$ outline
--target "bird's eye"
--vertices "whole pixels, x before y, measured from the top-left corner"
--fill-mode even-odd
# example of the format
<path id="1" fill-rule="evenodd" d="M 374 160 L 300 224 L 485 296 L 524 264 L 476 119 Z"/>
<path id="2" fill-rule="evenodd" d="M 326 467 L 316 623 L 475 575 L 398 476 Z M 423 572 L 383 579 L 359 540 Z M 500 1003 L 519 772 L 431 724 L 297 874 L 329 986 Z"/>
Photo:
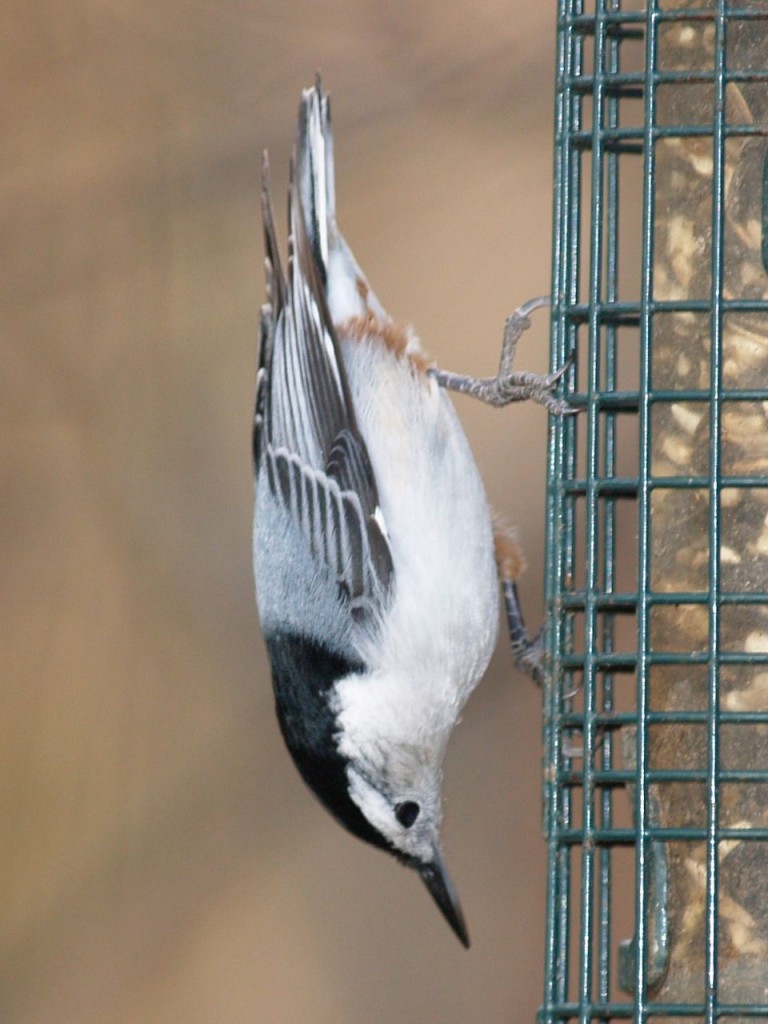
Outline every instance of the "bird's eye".
<path id="1" fill-rule="evenodd" d="M 395 805 L 395 815 L 399 823 L 405 828 L 410 828 L 417 819 L 420 813 L 420 807 L 415 801 L 405 801 Z"/>

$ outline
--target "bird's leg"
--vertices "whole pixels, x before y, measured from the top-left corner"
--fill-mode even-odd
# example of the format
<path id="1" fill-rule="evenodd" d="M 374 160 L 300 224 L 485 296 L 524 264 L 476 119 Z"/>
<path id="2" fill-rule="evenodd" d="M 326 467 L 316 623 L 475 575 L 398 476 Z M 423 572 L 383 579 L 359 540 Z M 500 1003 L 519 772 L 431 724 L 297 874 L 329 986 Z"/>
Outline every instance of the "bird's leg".
<path id="1" fill-rule="evenodd" d="M 552 392 L 570 365 L 570 360 L 553 373 L 541 375 L 529 372 L 513 372 L 512 368 L 519 339 L 530 324 L 530 313 L 550 304 L 549 296 L 534 298 L 522 305 L 508 317 L 505 325 L 499 370 L 497 376 L 486 378 L 475 378 L 445 371 L 433 367 L 427 371 L 441 387 L 470 395 L 496 407 L 501 407 L 516 401 L 533 400 L 558 416 L 576 412 L 565 400 L 555 397 Z"/>
<path id="2" fill-rule="evenodd" d="M 501 582 L 503 591 L 510 644 L 515 665 L 529 676 L 537 686 L 542 687 L 545 681 L 544 660 L 543 627 L 539 629 L 533 638 L 529 638 L 522 615 L 515 580 L 502 578 Z M 562 755 L 568 758 L 584 758 L 584 744 L 573 738 L 577 730 L 572 730 L 563 736 L 561 743 Z M 602 744 L 602 735 L 595 746 L 595 752 Z M 575 690 L 563 696 L 569 697 L 574 696 L 579 690 Z"/>
<path id="3" fill-rule="evenodd" d="M 542 686 L 544 678 L 544 659 L 543 628 L 537 631 L 533 638 L 529 637 L 522 615 L 516 583 L 511 580 L 502 580 L 502 585 L 511 649 L 515 665 L 530 676 L 537 686 Z"/>
<path id="4" fill-rule="evenodd" d="M 511 648 L 515 665 L 528 674 L 537 686 L 542 687 L 545 681 L 545 669 L 544 628 L 540 628 L 533 638 L 529 637 L 523 618 L 515 580 L 501 575 L 501 581 Z M 564 756 L 570 758 L 579 758 L 584 756 L 584 745 L 573 738 L 574 733 L 580 730 L 575 729 L 563 736 L 561 749 Z M 578 693 L 579 687 L 563 695 L 566 699 L 574 696 Z M 602 736 L 595 747 L 597 751 L 602 743 Z"/>
<path id="5" fill-rule="evenodd" d="M 498 524 L 495 529 L 494 538 L 497 564 L 505 606 L 508 631 L 512 655 L 515 665 L 530 676 L 537 685 L 541 686 L 544 680 L 544 660 L 543 629 L 539 630 L 533 638 L 529 637 L 521 611 L 516 581 L 525 566 L 525 561 L 519 546 L 509 530 Z"/>
<path id="6" fill-rule="evenodd" d="M 542 687 L 545 681 L 543 627 L 539 629 L 533 638 L 529 638 L 523 618 L 516 584 L 513 579 L 501 577 L 504 598 L 508 630 L 513 658 L 516 666 L 530 676 L 537 686 Z M 568 758 L 584 758 L 584 745 L 574 738 L 574 733 L 580 730 L 574 729 L 564 735 L 561 742 L 562 755 Z M 564 695 L 567 699 L 574 696 L 579 692 L 577 688 Z M 602 735 L 595 746 L 596 752 L 602 744 Z"/>

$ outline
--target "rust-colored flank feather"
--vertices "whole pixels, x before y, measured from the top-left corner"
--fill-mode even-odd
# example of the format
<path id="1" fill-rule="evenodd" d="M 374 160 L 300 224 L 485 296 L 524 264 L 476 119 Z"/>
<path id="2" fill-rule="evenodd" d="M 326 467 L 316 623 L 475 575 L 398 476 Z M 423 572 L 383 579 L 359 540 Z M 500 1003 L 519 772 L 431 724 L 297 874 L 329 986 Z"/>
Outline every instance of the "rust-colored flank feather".
<path id="1" fill-rule="evenodd" d="M 522 575 L 526 568 L 526 561 L 521 548 L 516 539 L 513 529 L 496 519 L 494 523 L 494 535 L 495 555 L 501 580 L 516 580 Z"/>
<path id="2" fill-rule="evenodd" d="M 422 353 L 413 350 L 407 329 L 391 321 L 382 321 L 369 309 L 364 315 L 350 317 L 339 326 L 339 336 L 357 341 L 377 339 L 398 356 L 405 357 L 417 371 L 425 374 L 430 364 Z M 358 291 L 367 293 L 367 288 L 363 282 L 358 281 Z"/>

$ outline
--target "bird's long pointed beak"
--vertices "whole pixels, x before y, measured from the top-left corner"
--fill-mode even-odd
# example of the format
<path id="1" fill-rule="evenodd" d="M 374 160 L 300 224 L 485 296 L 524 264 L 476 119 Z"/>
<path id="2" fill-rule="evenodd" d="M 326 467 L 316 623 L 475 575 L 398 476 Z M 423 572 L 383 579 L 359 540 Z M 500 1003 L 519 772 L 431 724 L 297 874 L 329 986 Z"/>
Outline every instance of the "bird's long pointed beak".
<path id="1" fill-rule="evenodd" d="M 440 910 L 454 932 L 465 947 L 469 948 L 470 943 L 464 917 L 456 890 L 436 848 L 431 863 L 419 865 L 418 869 L 422 879 Z"/>

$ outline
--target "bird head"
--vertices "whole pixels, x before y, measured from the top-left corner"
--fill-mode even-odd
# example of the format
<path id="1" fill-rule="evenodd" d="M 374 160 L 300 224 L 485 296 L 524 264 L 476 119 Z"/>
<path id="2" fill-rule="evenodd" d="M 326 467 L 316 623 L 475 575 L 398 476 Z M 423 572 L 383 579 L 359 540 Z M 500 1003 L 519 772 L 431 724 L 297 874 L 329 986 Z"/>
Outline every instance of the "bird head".
<path id="1" fill-rule="evenodd" d="M 444 864 L 440 847 L 441 804 L 440 795 L 442 776 L 441 764 L 431 765 L 423 747 L 405 749 L 390 745 L 386 749 L 386 755 L 373 760 L 356 758 L 348 765 L 347 772 L 349 797 L 377 838 L 372 839 L 370 834 L 364 837 L 389 850 L 399 861 L 417 872 L 449 925 L 465 947 L 469 946 L 468 933 L 457 892 Z"/>

